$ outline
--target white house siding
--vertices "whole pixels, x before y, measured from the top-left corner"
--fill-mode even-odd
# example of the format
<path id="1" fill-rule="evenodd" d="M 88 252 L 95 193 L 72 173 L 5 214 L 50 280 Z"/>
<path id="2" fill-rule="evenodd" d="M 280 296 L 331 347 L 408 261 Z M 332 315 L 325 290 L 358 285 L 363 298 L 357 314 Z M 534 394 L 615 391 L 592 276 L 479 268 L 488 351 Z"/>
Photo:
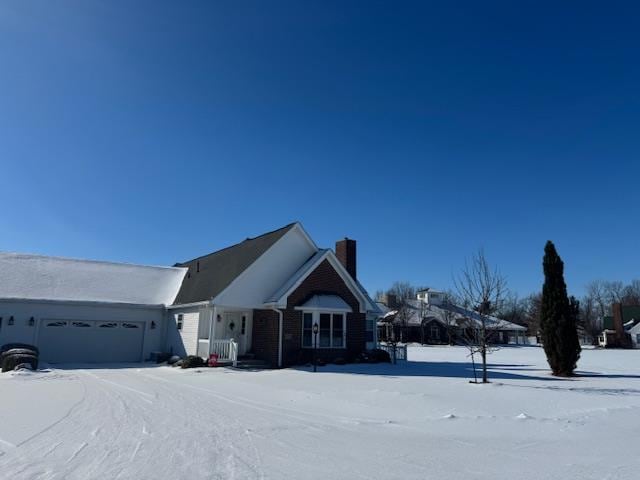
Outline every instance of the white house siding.
<path id="1" fill-rule="evenodd" d="M 267 253 L 260 257 L 239 276 L 221 293 L 215 299 L 215 303 L 226 307 L 255 308 L 261 308 L 266 299 L 270 297 L 279 286 L 283 284 L 317 251 L 316 247 L 309 243 L 305 235 L 298 228 L 294 228 L 288 232 L 269 249 Z"/>
<path id="2" fill-rule="evenodd" d="M 163 334 L 165 321 L 165 311 L 163 307 L 157 306 L 143 306 L 120 304 L 110 304 L 83 302 L 58 302 L 27 300 L 0 300 L 0 315 L 2 319 L 0 327 L 0 345 L 13 342 L 28 343 L 41 347 L 41 334 L 44 323 L 52 320 L 67 321 L 106 322 L 129 322 L 137 324 L 143 328 L 139 360 L 149 359 L 151 352 L 164 350 Z M 118 345 L 98 342 L 93 348 L 100 349 L 102 358 L 118 358 Z M 13 326 L 9 323 L 13 316 Z M 81 336 L 75 338 L 81 342 Z M 83 343 L 82 348 L 88 348 Z"/>
<path id="3" fill-rule="evenodd" d="M 180 356 L 189 355 L 196 355 L 198 351 L 199 326 L 201 316 L 204 320 L 209 314 L 209 309 L 205 306 L 196 306 L 173 309 L 169 310 L 169 320 L 167 326 L 167 347 L 170 352 Z M 183 316 L 182 330 L 178 330 L 177 327 L 179 314 Z"/>

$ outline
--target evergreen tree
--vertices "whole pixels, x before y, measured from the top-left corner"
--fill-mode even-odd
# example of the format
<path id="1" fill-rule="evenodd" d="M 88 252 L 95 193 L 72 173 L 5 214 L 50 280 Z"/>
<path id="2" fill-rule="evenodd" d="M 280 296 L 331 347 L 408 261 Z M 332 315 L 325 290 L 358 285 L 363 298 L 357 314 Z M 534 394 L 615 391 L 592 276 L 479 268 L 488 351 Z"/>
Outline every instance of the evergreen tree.
<path id="1" fill-rule="evenodd" d="M 545 247 L 545 253 L 543 261 L 543 267 L 545 278 L 542 295 L 541 310 L 541 336 L 548 363 L 554 375 L 559 376 L 572 376 L 581 352 L 577 331 L 577 318 L 579 307 L 576 300 L 570 301 L 567 295 L 567 290 L 563 275 L 564 265 L 552 242 L 548 241 Z"/>

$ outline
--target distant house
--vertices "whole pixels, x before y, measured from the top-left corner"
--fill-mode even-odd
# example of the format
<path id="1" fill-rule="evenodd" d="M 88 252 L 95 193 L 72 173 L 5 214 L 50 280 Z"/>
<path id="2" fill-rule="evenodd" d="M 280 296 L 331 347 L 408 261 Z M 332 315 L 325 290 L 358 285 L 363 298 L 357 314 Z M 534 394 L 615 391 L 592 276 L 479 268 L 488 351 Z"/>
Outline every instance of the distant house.
<path id="1" fill-rule="evenodd" d="M 640 306 L 634 305 L 623 305 L 615 302 L 612 306 L 612 315 L 603 318 L 603 331 L 599 338 L 599 345 L 608 348 L 640 348 L 640 327 L 637 326 L 640 321 Z"/>
<path id="2" fill-rule="evenodd" d="M 315 346 L 323 359 L 352 357 L 376 344 L 375 322 L 381 312 L 356 278 L 356 242 L 350 238 L 337 241 L 335 250 L 319 248 L 298 222 L 217 251 L 170 267 L 162 267 L 7 253 L 0 253 L 0 344 L 19 342 L 38 345 L 42 360 L 50 363 L 89 362 L 129 362 L 149 359 L 156 352 L 172 352 L 179 355 L 197 355 L 207 358 L 211 353 L 224 352 L 226 357 L 250 354 L 274 367 L 293 365 L 310 359 Z"/>
<path id="3" fill-rule="evenodd" d="M 444 293 L 433 289 L 418 291 L 416 299 L 411 299 L 400 302 L 394 295 L 388 295 L 379 302 L 379 306 L 383 313 L 378 322 L 378 336 L 380 340 L 391 340 L 429 344 L 463 343 L 474 337 L 474 332 L 480 328 L 481 322 L 481 316 L 476 312 L 448 302 Z M 526 327 L 489 315 L 486 319 L 487 328 L 493 332 L 491 340 L 495 344 L 526 344 Z"/>

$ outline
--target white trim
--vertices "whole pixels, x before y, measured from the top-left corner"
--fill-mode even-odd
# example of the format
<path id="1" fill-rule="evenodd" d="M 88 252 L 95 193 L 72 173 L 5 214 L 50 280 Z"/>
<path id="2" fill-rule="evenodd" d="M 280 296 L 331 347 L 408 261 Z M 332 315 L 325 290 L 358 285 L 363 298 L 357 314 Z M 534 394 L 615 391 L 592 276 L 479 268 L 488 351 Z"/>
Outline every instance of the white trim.
<path id="1" fill-rule="evenodd" d="M 162 304 L 141 304 L 137 303 L 115 302 L 96 301 L 86 300 L 75 300 L 71 299 L 67 300 L 59 299 L 40 299 L 13 297 L 4 297 L 0 299 L 0 303 L 23 303 L 46 304 L 69 305 L 84 306 L 117 307 L 137 308 L 146 309 L 162 309 L 169 308 Z"/>
<path id="2" fill-rule="evenodd" d="M 282 367 L 283 345 L 283 314 L 282 310 L 277 309 L 273 309 L 278 313 L 279 317 L 278 327 L 279 331 L 278 352 L 278 367 Z"/>
<path id="3" fill-rule="evenodd" d="M 297 229 L 304 239 L 309 242 L 312 247 L 317 251 L 318 249 L 308 235 L 300 225 L 298 221 L 292 228 L 283 235 L 258 257 L 238 275 L 221 291 L 217 295 L 211 299 L 211 303 L 216 303 L 216 300 L 223 296 L 223 295 L 237 283 L 242 281 L 246 275 L 248 275 L 251 269 L 251 266 L 255 264 L 259 259 L 263 257 L 285 238 Z M 258 309 L 264 308 L 264 305 L 252 307 Z"/>
<path id="4" fill-rule="evenodd" d="M 313 249 L 317 251 L 320 250 L 313 240 L 303 227 L 301 223 L 299 222 L 295 222 L 295 226 L 291 230 L 298 229 L 304 238 L 309 244 Z"/>
<path id="5" fill-rule="evenodd" d="M 168 310 L 180 308 L 187 308 L 201 306 L 208 305 L 213 303 L 212 300 L 204 300 L 206 301 L 201 301 L 183 304 L 174 304 L 166 307 Z"/>
<path id="6" fill-rule="evenodd" d="M 354 280 L 342 264 L 337 258 L 332 250 L 326 250 L 324 254 L 319 257 L 297 281 L 290 286 L 277 300 L 274 304 L 281 308 L 286 308 L 288 296 L 299 287 L 306 278 L 319 266 L 322 261 L 327 260 L 338 274 L 354 296 L 359 300 L 359 313 L 366 313 L 366 306 L 368 302 L 366 298 Z"/>
<path id="7" fill-rule="evenodd" d="M 324 311 L 320 309 L 305 309 L 302 313 L 302 322 L 301 329 L 302 333 L 301 344 L 301 348 L 306 349 L 326 349 L 337 350 L 346 349 L 347 331 L 347 312 L 335 311 Z M 330 315 L 330 329 L 329 340 L 330 346 L 326 346 L 314 345 L 314 336 L 312 333 L 312 346 L 304 346 L 304 315 L 308 313 L 312 315 L 312 326 L 317 323 L 320 328 L 320 315 L 324 313 Z M 333 315 L 340 315 L 342 318 L 342 346 L 333 346 Z M 319 330 L 316 339 L 316 343 L 319 339 Z"/>

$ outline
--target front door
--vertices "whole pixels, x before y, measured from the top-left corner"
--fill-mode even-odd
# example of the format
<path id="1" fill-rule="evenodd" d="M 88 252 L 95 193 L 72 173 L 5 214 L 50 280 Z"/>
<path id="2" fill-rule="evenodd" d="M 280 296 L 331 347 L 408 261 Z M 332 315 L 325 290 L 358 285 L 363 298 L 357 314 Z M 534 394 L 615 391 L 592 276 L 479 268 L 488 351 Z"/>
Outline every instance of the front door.
<path id="1" fill-rule="evenodd" d="M 247 321 L 247 315 L 240 312 L 225 312 L 224 339 L 234 339 L 238 344 L 238 352 L 241 356 L 246 353 L 248 344 L 247 339 L 248 328 Z"/>

